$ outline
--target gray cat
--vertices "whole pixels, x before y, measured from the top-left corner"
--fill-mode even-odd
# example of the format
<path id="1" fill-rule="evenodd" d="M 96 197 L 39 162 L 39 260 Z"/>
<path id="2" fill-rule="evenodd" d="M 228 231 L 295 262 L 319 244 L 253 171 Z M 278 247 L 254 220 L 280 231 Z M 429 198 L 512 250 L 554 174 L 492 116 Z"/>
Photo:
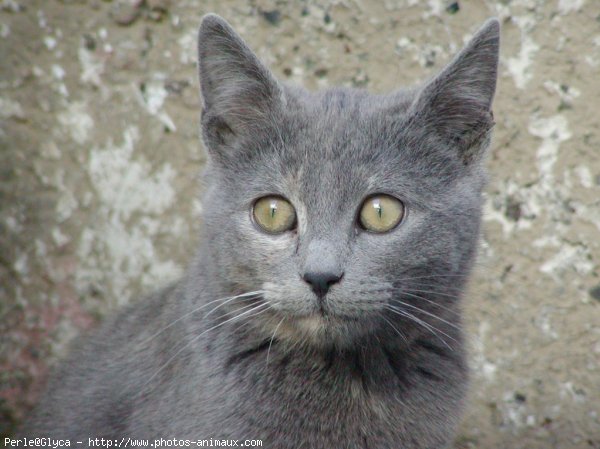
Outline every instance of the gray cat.
<path id="1" fill-rule="evenodd" d="M 174 446 L 172 439 L 196 441 L 202 439 L 235 440 L 260 439 L 265 448 L 394 448 L 444 448 L 450 444 L 463 408 L 468 379 L 459 304 L 478 246 L 485 156 L 493 124 L 491 107 L 496 85 L 499 41 L 499 22 L 490 19 L 442 72 L 419 88 L 378 95 L 343 87 L 314 93 L 279 83 L 223 18 L 207 14 L 199 30 L 199 68 L 203 102 L 202 133 L 210 159 L 205 173 L 204 216 L 199 253 L 182 280 L 113 317 L 76 349 L 51 380 L 49 390 L 21 435 L 67 438 L 93 447 L 92 438 L 139 438 Z"/>

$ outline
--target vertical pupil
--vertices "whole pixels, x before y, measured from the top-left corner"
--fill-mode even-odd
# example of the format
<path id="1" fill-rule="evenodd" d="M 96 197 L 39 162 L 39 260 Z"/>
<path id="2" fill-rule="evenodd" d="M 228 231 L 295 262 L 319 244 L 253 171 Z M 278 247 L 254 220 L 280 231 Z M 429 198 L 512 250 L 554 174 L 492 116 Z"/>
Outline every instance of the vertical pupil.
<path id="1" fill-rule="evenodd" d="M 270 212 L 271 218 L 273 218 L 276 212 L 277 208 L 277 203 L 274 201 L 273 201 L 270 206 Z"/>
<path id="2" fill-rule="evenodd" d="M 381 205 L 379 201 L 375 201 L 374 204 L 374 208 L 376 209 L 378 217 L 381 219 L 382 215 L 382 209 Z"/>

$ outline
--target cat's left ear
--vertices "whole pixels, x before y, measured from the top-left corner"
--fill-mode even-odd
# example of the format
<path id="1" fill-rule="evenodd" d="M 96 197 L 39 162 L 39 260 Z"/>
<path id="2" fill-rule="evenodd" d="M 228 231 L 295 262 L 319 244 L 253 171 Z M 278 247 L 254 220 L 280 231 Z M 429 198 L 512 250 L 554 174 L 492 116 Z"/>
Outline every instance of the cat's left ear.
<path id="1" fill-rule="evenodd" d="M 217 156 L 222 155 L 221 147 L 232 143 L 238 137 L 262 128 L 272 115 L 277 113 L 284 100 L 282 90 L 276 79 L 225 20 L 214 14 L 208 14 L 203 17 L 198 34 L 198 62 L 202 99 L 202 118 L 203 134 L 210 152 Z"/>
<path id="2" fill-rule="evenodd" d="M 459 155 L 466 165 L 483 153 L 489 142 L 490 131 L 494 125 L 492 105 L 496 87 L 499 53 L 499 23 L 497 19 L 491 19 L 486 22 L 457 56 L 434 78 L 422 88 L 408 111 L 409 120 L 431 136 L 432 134 L 458 149 Z"/>

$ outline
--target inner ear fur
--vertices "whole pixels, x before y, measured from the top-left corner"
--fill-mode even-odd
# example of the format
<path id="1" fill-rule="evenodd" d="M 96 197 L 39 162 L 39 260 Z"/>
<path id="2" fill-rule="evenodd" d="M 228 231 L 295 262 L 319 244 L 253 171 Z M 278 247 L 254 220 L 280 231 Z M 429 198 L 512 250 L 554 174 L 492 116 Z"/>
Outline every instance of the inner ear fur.
<path id="1" fill-rule="evenodd" d="M 408 122 L 420 127 L 427 133 L 432 133 L 457 148 L 460 156 L 466 165 L 483 152 L 487 146 L 494 123 L 492 104 L 496 88 L 499 52 L 499 22 L 495 19 L 490 19 L 480 29 L 469 42 L 444 69 L 420 90 L 408 112 Z"/>

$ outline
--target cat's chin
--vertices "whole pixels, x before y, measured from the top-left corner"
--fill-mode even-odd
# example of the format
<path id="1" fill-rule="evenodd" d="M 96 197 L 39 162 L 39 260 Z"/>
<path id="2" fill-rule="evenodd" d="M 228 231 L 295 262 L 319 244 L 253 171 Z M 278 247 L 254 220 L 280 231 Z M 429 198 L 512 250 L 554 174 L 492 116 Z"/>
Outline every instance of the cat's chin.
<path id="1" fill-rule="evenodd" d="M 315 313 L 310 315 L 301 317 L 296 319 L 296 326 L 300 329 L 306 333 L 318 334 L 325 331 L 327 324 L 328 319 L 320 313 Z"/>
<path id="2" fill-rule="evenodd" d="M 281 324 L 276 333 L 277 339 L 284 340 L 296 344 L 307 344 L 314 347 L 321 347 L 323 348 L 332 346 L 345 347 L 352 345 L 357 339 L 369 333 L 370 326 L 358 319 L 354 319 L 316 312 L 308 315 L 292 316 L 288 316 Z"/>

